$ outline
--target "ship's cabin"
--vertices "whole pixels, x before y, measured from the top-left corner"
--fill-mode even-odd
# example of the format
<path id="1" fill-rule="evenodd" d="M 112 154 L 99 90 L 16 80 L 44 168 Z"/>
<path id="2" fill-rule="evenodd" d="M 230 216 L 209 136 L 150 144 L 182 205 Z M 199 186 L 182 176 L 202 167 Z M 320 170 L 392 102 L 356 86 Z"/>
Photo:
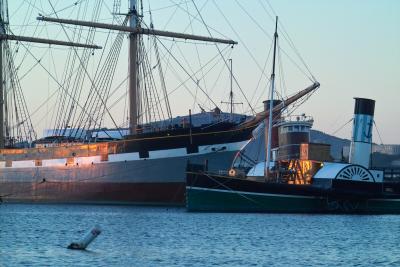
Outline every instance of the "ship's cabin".
<path id="1" fill-rule="evenodd" d="M 253 140 L 245 147 L 241 151 L 236 158 L 232 169 L 236 170 L 230 174 L 242 174 L 241 177 L 247 177 L 247 179 L 267 181 L 294 184 L 311 184 L 313 175 L 323 166 L 322 162 L 333 160 L 330 154 L 330 145 L 326 144 L 310 143 L 310 131 L 314 121 L 312 117 L 302 114 L 300 115 L 283 117 L 278 120 L 274 125 L 271 142 L 272 146 L 271 152 L 272 158 L 268 175 L 266 179 L 265 160 L 265 154 L 258 158 L 253 157 L 255 154 L 250 150 L 255 149 L 260 151 L 260 147 L 265 147 L 264 143 L 259 141 L 266 140 L 265 135 L 265 129 L 263 135 L 258 136 L 257 140 Z M 257 143 L 257 145 L 251 144 L 252 142 Z"/>

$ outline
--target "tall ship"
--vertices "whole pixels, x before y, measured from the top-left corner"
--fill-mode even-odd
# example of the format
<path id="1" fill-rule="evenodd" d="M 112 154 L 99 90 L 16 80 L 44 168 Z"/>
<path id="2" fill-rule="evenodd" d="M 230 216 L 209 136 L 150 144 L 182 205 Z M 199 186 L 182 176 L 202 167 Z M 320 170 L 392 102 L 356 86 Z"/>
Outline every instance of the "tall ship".
<path id="1" fill-rule="evenodd" d="M 120 1 L 114 1 L 115 24 L 109 24 L 96 20 L 80 20 L 60 17 L 57 10 L 51 4 L 53 16 L 38 15 L 38 23 L 58 24 L 69 39 L 64 41 L 17 35 L 10 30 L 7 1 L 1 0 L 0 39 L 0 77 L 2 81 L 0 87 L 0 199 L 10 202 L 62 202 L 163 204 L 183 205 L 185 199 L 185 172 L 187 163 L 207 163 L 209 170 L 227 169 L 238 152 L 251 138 L 253 130 L 267 117 L 270 108 L 279 113 L 319 88 L 318 82 L 284 99 L 277 106 L 268 106 L 262 111 L 253 115 L 235 114 L 232 89 L 233 77 L 231 68 L 230 112 L 222 112 L 218 105 L 209 97 L 215 107 L 208 112 L 201 107 L 201 112 L 173 117 L 166 84 L 162 82 L 157 92 L 155 80 L 150 74 L 156 71 L 163 81 L 165 72 L 159 58 L 168 56 L 174 59 L 174 54 L 161 54 L 157 52 L 160 38 L 224 44 L 230 46 L 238 44 L 234 40 L 154 29 L 152 22 L 148 27 L 143 19 L 143 2 L 130 0 L 128 13 L 119 13 Z M 56 82 L 60 92 L 56 104 L 56 110 L 54 114 L 55 127 L 47 130 L 43 139 L 37 137 L 18 78 L 19 68 L 13 61 L 13 56 L 19 51 L 11 45 L 17 43 L 20 49 L 25 48 L 35 60 L 35 65 L 42 65 L 41 59 L 30 52 L 26 44 L 38 43 L 69 48 L 69 57 L 65 64 L 64 79 Z M 110 113 L 110 105 L 107 101 L 112 97 L 111 85 L 118 66 L 117 62 L 124 38 L 128 38 L 128 66 L 126 104 L 128 108 L 127 125 L 117 125 Z M 93 43 L 95 31 L 110 32 L 110 50 L 92 76 L 88 70 L 90 56 L 103 48 Z M 155 52 L 155 66 L 151 64 L 149 55 L 144 49 L 144 42 L 150 42 Z M 70 28 L 78 29 L 77 37 L 86 33 L 85 42 L 78 42 L 79 38 L 67 33 Z M 90 90 L 90 96 L 83 103 L 81 88 L 87 86 Z M 103 127 L 107 116 L 115 127 L 111 129 Z M 189 79 L 196 84 L 198 91 L 204 91 L 199 82 L 189 75 Z M 219 49 L 218 51 L 229 69 L 228 62 Z M 56 76 L 48 72 L 48 79 L 56 80 Z M 73 62 L 77 68 L 67 68 Z M 72 4 L 64 9 L 74 8 Z"/>

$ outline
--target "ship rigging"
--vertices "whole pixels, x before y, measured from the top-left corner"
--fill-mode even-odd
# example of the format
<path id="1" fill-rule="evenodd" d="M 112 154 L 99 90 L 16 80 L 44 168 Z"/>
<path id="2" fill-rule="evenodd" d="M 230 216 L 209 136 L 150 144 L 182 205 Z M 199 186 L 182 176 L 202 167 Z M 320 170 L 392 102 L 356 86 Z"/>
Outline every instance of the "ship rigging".
<path id="1" fill-rule="evenodd" d="M 221 110 L 211 96 L 202 82 L 212 66 L 207 70 L 205 66 L 215 64 L 220 57 L 222 63 L 230 73 L 230 113 L 233 113 L 233 95 L 232 88 L 235 83 L 245 99 L 250 111 L 255 114 L 254 109 L 244 93 L 232 71 L 232 62 L 228 63 L 226 49 L 238 43 L 228 38 L 215 38 L 202 16 L 199 7 L 193 2 L 199 21 L 204 24 L 209 36 L 181 33 L 155 29 L 151 9 L 149 9 L 150 21 L 149 27 L 145 22 L 142 1 L 130 1 L 127 14 L 121 13 L 121 1 L 115 0 L 113 7 L 113 24 L 99 22 L 99 6 L 101 1 L 96 2 L 91 21 L 79 19 L 65 19 L 60 17 L 59 12 L 50 2 L 51 12 L 46 15 L 41 12 L 37 18 L 39 25 L 60 25 L 59 31 L 67 37 L 68 41 L 50 41 L 43 38 L 25 37 L 15 35 L 6 27 L 8 18 L 3 22 L 3 28 L 9 33 L 1 35 L 3 40 L 16 40 L 20 42 L 32 41 L 55 45 L 61 45 L 70 46 L 69 55 L 66 59 L 65 68 L 62 79 L 46 70 L 50 77 L 59 88 L 54 112 L 51 119 L 53 131 L 48 131 L 46 135 L 55 137 L 51 140 L 83 142 L 94 141 L 93 136 L 103 135 L 111 139 L 118 135 L 118 139 L 128 135 L 133 136 L 148 128 L 144 125 L 157 121 L 161 122 L 163 128 L 174 126 L 169 94 L 177 89 L 168 89 L 165 80 L 166 68 L 173 69 L 169 61 L 176 61 L 177 65 L 187 76 L 178 87 L 184 87 L 191 94 L 196 102 L 197 90 L 201 92 L 216 110 Z M 168 38 L 176 42 L 181 38 L 185 42 L 192 41 L 209 43 L 215 45 L 218 53 L 198 70 L 188 69 L 178 62 L 177 56 L 170 52 L 168 47 L 162 42 L 163 38 Z M 25 137 L 14 138 L 8 129 L 0 131 L 5 136 L 2 140 L 15 140 L 11 143 L 29 147 L 37 138 L 26 103 L 21 108 L 3 108 L 3 113 L 19 110 L 18 114 L 13 117 L 16 122 L 12 123 L 4 119 L 2 124 L 10 129 L 24 125 Z M 128 73 L 126 77 L 116 88 L 120 87 L 127 81 L 127 94 L 119 97 L 117 101 L 111 104 L 109 98 L 116 96 L 116 90 L 110 90 L 114 85 L 115 74 L 118 70 L 118 61 L 122 51 L 124 37 L 128 37 Z M 95 50 L 103 47 L 91 44 L 95 39 L 95 35 L 102 29 L 109 31 L 105 46 L 110 46 L 108 54 L 100 50 L 103 60 L 93 75 L 87 70 Z M 111 113 L 111 108 L 125 99 L 127 100 L 128 112 L 125 116 L 129 122 L 120 124 Z M 45 68 L 41 58 L 29 51 L 28 47 L 18 42 L 20 47 L 27 49 L 29 54 L 38 62 L 35 64 Z M 148 36 L 149 44 L 153 47 L 154 58 L 150 58 L 149 53 L 145 48 L 144 36 Z M 114 129 L 113 133 L 103 130 L 106 123 L 106 116 L 112 124 Z M 156 84 L 153 74 L 155 68 L 161 81 Z M 196 88 L 195 93 L 185 83 L 190 80 Z M 86 99 L 83 89 L 86 85 L 89 89 L 86 100 L 82 102 L 81 99 Z M 78 30 L 78 34 L 71 34 L 68 27 Z M 216 43 L 227 44 L 226 48 L 221 49 Z M 17 72 L 11 78 L 18 84 Z M 7 14 L 7 4 L 4 0 L 3 9 Z M 23 99 L 22 90 L 20 90 L 18 99 Z M 77 42 L 83 38 L 87 41 L 82 44 Z M 159 50 L 160 46 L 166 51 L 161 54 Z M 261 114 L 262 118 L 269 114 Z M 258 123 L 259 119 L 255 119 L 254 123 Z M 158 124 L 152 128 L 160 128 Z M 315 82 L 312 90 L 317 87 Z M 15 103 L 25 103 L 20 100 Z M 96 130 L 96 135 L 90 132 Z M 80 52 L 76 48 L 83 48 Z M 201 110 L 203 104 L 199 103 Z"/>
<path id="2" fill-rule="evenodd" d="M 13 81 L 22 73 L 21 69 L 28 64 L 25 74 L 37 67 L 41 68 L 47 79 L 57 90 L 51 94 L 48 90 L 48 97 L 33 113 L 46 106 L 46 114 L 40 122 L 44 124 L 49 116 L 52 128 L 47 130 L 42 139 L 32 137 L 25 141 L 19 140 L 7 143 L 7 148 L 0 150 L 0 196 L 9 201 L 76 202 L 104 202 L 182 204 L 184 199 L 186 161 L 197 163 L 207 161 L 210 170 L 228 169 L 235 155 L 248 141 L 257 125 L 268 117 L 269 109 L 256 113 L 244 91 L 228 63 L 228 58 L 232 58 L 232 48 L 237 42 L 223 36 L 206 24 L 202 12 L 204 5 L 199 7 L 192 1 L 195 17 L 191 16 L 188 27 L 193 33 L 177 32 L 157 29 L 154 25 L 153 9 L 149 8 L 150 22 L 144 22 L 145 14 L 142 1 L 130 1 L 125 15 L 120 12 L 120 1 L 114 1 L 111 24 L 101 19 L 103 0 L 79 2 L 75 5 L 63 7 L 48 0 L 49 12 L 40 11 L 34 25 L 53 37 L 65 36 L 67 40 L 62 42 L 73 45 L 64 50 L 64 57 L 50 57 L 48 69 L 44 59 L 47 52 L 36 53 L 29 42 L 4 40 L 4 45 L 14 45 L 13 55 L 21 58 L 21 64 L 16 64 Z M 230 112 L 222 112 L 210 92 L 216 83 L 207 88 L 205 79 L 218 63 L 222 70 L 229 70 Z M 189 109 L 189 115 L 173 117 L 173 109 L 178 106 L 170 104 L 171 94 L 181 87 L 195 100 L 189 106 L 201 108 L 198 114 Z M 273 107 L 273 113 L 285 110 L 307 97 L 320 86 L 311 78 L 312 85 L 288 97 L 281 93 L 282 103 Z M 233 112 L 233 88 L 241 93 L 249 110 L 244 114 Z M 194 60 L 179 56 L 185 54 L 178 45 L 195 45 L 196 51 L 187 50 Z M 125 101 L 126 108 L 120 108 L 116 115 L 123 118 L 122 123 L 112 115 L 112 109 Z M 200 53 L 197 49 L 199 45 L 216 50 L 212 53 Z M 175 93 L 174 97 L 177 102 L 190 102 L 181 94 Z M 203 33 L 192 28 L 194 19 L 203 27 Z M 120 58 L 127 60 L 128 70 L 119 64 Z M 267 79 L 263 68 L 259 66 L 260 76 Z M 14 100 L 6 86 L 7 100 Z M 46 100 L 56 98 L 53 108 Z M 63 67 L 61 72 L 55 71 L 55 65 Z M 117 91 L 121 92 L 126 83 L 126 90 L 118 97 Z M 175 80 L 176 88 L 166 84 Z M 220 12 L 219 6 L 214 1 L 215 11 Z M 252 51 L 243 43 L 250 56 Z M 214 78 L 217 82 L 220 76 L 217 72 Z M 20 115 L 14 121 L 21 124 Z M 247 68 L 246 76 L 254 70 Z M 36 123 L 29 122 L 28 126 L 32 128 Z M 3 4 L 1 10 L 7 10 L 7 6 Z M 32 7 L 27 13 L 32 17 Z M 22 27 L 20 37 L 27 27 Z M 105 128 L 112 123 L 113 129 Z M 200 59 L 200 55 L 205 56 L 206 60 Z M 162 81 L 156 82 L 155 75 Z M 40 36 L 41 30 L 34 33 Z M 127 48 L 124 40 L 128 39 Z M 31 56 L 31 61 L 24 59 Z M 32 95 L 29 102 L 34 101 Z M 32 86 L 37 87 L 36 81 Z"/>

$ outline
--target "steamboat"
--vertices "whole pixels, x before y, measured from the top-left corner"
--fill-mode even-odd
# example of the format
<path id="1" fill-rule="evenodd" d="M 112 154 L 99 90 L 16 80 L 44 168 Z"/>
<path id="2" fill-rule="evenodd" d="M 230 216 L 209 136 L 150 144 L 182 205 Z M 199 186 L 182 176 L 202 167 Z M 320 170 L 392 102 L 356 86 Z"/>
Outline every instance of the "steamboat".
<path id="1" fill-rule="evenodd" d="M 315 213 L 385 214 L 400 214 L 400 182 L 392 177 L 392 172 L 371 168 L 372 133 L 373 119 L 375 104 L 374 100 L 363 98 L 355 98 L 352 140 L 351 144 L 349 162 L 332 162 L 329 145 L 310 143 L 310 129 L 313 123 L 313 118 L 301 115 L 294 119 L 277 116 L 270 109 L 266 130 L 266 160 L 247 168 L 239 168 L 233 164 L 233 168 L 226 172 L 216 173 L 208 170 L 206 165 L 188 164 L 187 179 L 187 201 L 186 206 L 188 211 L 239 212 Z M 274 86 L 272 82 L 270 103 L 272 107 Z M 279 37 L 275 30 L 275 40 Z M 271 79 L 275 77 L 273 68 Z M 273 123 L 273 117 L 279 117 Z"/>

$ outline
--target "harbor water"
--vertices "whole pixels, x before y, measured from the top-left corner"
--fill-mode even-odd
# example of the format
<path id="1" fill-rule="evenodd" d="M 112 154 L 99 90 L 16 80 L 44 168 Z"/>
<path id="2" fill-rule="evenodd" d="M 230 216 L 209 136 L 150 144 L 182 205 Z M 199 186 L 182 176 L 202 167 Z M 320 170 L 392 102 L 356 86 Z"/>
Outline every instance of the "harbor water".
<path id="1" fill-rule="evenodd" d="M 259 214 L 188 213 L 182 208 L 85 205 L 53 205 L 1 204 L 0 209 L 0 266 L 237 266 L 396 266 L 400 266 L 400 216 L 388 215 L 383 216 Z M 67 249 L 68 244 L 81 238 L 95 225 L 100 225 L 103 231 L 85 251 Z"/>

